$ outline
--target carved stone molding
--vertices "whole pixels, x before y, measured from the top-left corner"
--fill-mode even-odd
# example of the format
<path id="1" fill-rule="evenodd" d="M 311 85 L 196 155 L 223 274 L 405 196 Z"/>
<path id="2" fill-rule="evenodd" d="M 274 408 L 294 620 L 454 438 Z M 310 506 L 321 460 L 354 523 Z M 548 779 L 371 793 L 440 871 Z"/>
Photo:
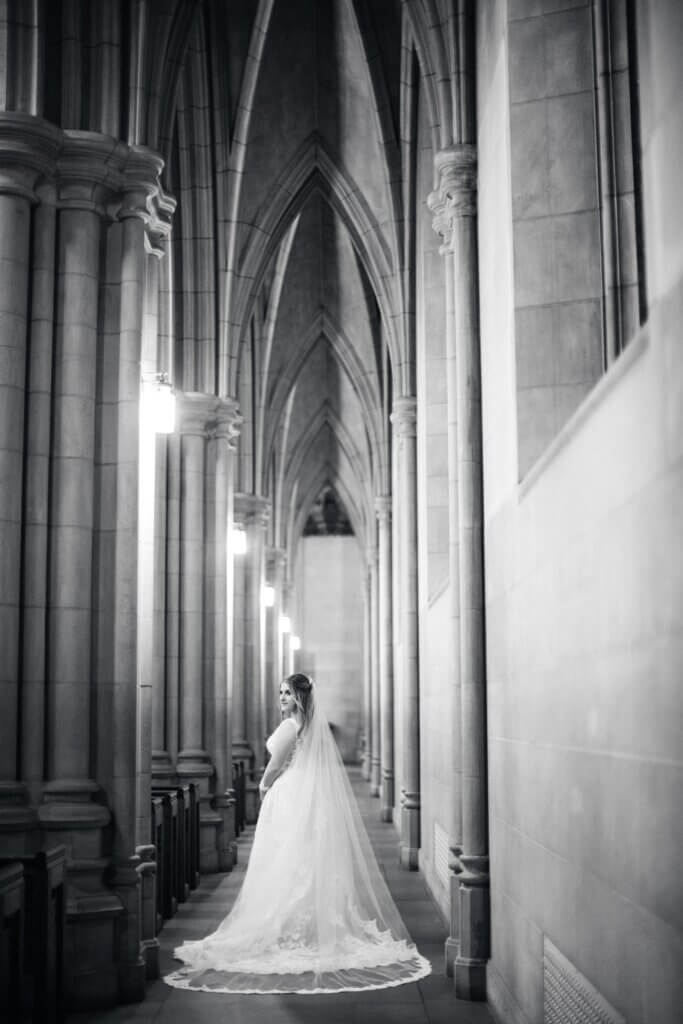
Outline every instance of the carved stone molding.
<path id="1" fill-rule="evenodd" d="M 455 222 L 460 217 L 475 217 L 477 212 L 477 161 L 476 146 L 469 144 L 459 144 L 440 151 L 435 155 L 435 168 L 438 178 L 438 188 L 427 197 L 427 204 L 433 215 L 433 229 L 444 239 L 439 251 L 443 253 L 453 251 Z"/>
<path id="2" fill-rule="evenodd" d="M 234 520 L 244 525 L 258 525 L 265 528 L 269 522 L 271 511 L 271 503 L 269 499 L 259 495 L 237 492 L 234 496 Z"/>
<path id="3" fill-rule="evenodd" d="M 0 112 L 0 194 L 15 194 L 33 201 L 38 200 L 33 188 L 40 179 L 52 177 L 54 171 L 56 158 L 62 143 L 62 132 L 56 127 L 44 121 L 24 114 L 12 112 Z"/>
<path id="4" fill-rule="evenodd" d="M 399 437 L 415 437 L 417 430 L 417 402 L 415 396 L 404 396 L 395 400 L 392 413 L 390 417 L 391 421 L 394 426 Z"/>
<path id="5" fill-rule="evenodd" d="M 284 548 L 272 547 L 266 548 L 266 573 L 267 577 L 270 581 L 274 580 L 279 570 L 284 570 L 287 563 L 287 553 Z"/>
<path id="6" fill-rule="evenodd" d="M 0 112 L 0 192 L 21 195 L 33 202 L 43 199 L 36 187 L 45 182 L 53 183 L 57 190 L 57 202 L 61 208 L 91 210 L 114 219 L 135 216 L 143 220 L 147 228 L 149 251 L 156 252 L 169 234 L 176 201 L 163 190 L 160 180 L 165 162 L 157 153 L 143 146 L 129 145 L 103 133 L 75 130 L 63 130 L 40 118 L 17 112 Z"/>
<path id="7" fill-rule="evenodd" d="M 223 398 L 196 392 L 177 392 L 176 396 L 178 424 L 179 433 L 186 435 L 198 435 L 209 438 L 214 437 L 226 437 L 229 443 L 232 448 L 235 440 L 239 435 L 239 429 L 242 422 L 237 401 L 231 398 Z"/>

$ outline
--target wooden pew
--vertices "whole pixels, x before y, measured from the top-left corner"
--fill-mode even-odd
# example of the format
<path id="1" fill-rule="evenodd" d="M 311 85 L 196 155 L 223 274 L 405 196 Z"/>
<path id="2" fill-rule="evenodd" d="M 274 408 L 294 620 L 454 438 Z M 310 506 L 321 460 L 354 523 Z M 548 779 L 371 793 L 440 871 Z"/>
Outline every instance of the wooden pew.
<path id="1" fill-rule="evenodd" d="M 19 862 L 23 872 L 24 904 L 24 923 L 22 945 L 23 971 L 21 975 L 22 1007 L 27 1019 L 42 1024 L 58 1024 L 66 1019 L 65 1014 L 63 985 L 64 967 L 65 891 L 66 858 L 64 846 L 60 846 L 46 852 L 41 851 L 31 855 L 11 858 L 12 862 Z M 9 867 L 10 858 L 1 858 L 0 866 Z"/>
<path id="2" fill-rule="evenodd" d="M 163 866 L 162 875 L 162 883 L 160 888 L 161 902 L 161 912 L 164 919 L 169 919 L 176 913 L 178 902 L 178 876 L 177 872 L 178 846 L 178 802 L 175 790 L 154 788 L 151 793 L 153 801 L 160 801 L 162 822 L 161 845 L 157 847 L 157 863 Z"/>
<path id="3" fill-rule="evenodd" d="M 22 1015 L 22 988 L 24 944 L 24 874 L 22 864 L 15 861 L 6 863 L 0 867 L 0 1020 L 17 1021 L 28 1018 Z"/>

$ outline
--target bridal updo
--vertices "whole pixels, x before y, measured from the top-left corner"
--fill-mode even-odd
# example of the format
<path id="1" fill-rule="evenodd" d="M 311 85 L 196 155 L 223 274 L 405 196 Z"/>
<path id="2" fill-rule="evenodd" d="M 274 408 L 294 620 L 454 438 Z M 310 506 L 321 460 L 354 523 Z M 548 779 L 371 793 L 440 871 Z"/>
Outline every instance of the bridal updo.
<path id="1" fill-rule="evenodd" d="M 309 676 L 303 673 L 294 673 L 286 678 L 285 682 L 291 689 L 297 705 L 304 717 L 304 725 L 308 724 L 312 716 L 314 704 L 313 688 L 313 681 Z"/>

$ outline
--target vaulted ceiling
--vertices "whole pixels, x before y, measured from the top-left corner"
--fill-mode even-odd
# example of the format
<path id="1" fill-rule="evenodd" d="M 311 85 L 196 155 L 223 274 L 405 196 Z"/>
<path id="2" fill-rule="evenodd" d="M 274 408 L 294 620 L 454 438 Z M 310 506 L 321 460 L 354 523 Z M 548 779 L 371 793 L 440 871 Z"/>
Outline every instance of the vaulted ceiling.
<path id="1" fill-rule="evenodd" d="M 173 261 L 176 337 L 173 367 L 176 382 L 185 389 L 237 396 L 243 416 L 237 487 L 272 499 L 271 543 L 293 549 L 316 498 L 329 486 L 340 496 L 361 545 L 372 542 L 375 496 L 390 490 L 390 408 L 394 397 L 415 392 L 412 317 L 411 163 L 414 159 L 416 53 L 426 72 L 425 38 L 442 17 L 436 0 L 150 0 L 146 32 L 147 62 L 157 70 L 147 102 L 136 115 L 139 139 L 165 153 L 167 185 L 179 203 L 175 219 Z M 427 98 L 433 134 L 439 131 L 434 96 Z M 433 91 L 435 76 L 426 75 L 427 89 Z"/>

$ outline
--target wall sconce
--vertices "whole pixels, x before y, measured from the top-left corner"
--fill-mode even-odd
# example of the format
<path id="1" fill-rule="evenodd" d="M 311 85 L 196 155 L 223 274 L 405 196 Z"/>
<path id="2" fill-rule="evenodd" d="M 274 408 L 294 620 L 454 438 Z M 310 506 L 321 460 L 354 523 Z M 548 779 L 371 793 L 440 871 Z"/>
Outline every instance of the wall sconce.
<path id="1" fill-rule="evenodd" d="M 275 588 L 269 585 L 264 585 L 262 593 L 262 602 L 265 608 L 273 607 L 275 602 Z"/>
<path id="2" fill-rule="evenodd" d="M 292 635 L 291 640 L 291 648 L 293 651 L 297 651 L 301 649 L 301 642 L 300 637 L 296 635 Z"/>
<path id="3" fill-rule="evenodd" d="M 234 526 L 232 534 L 233 544 L 233 552 L 237 555 L 244 555 L 247 551 L 247 540 L 246 531 L 240 526 Z"/>
<path id="4" fill-rule="evenodd" d="M 141 409 L 144 426 L 150 433 L 169 434 L 175 430 L 175 416 L 176 400 L 173 388 L 166 372 L 161 372 L 143 377 L 142 382 L 142 398 Z"/>
<path id="5" fill-rule="evenodd" d="M 283 634 L 289 634 L 291 630 L 291 619 L 287 616 L 284 615 L 280 617 L 280 629 Z"/>

